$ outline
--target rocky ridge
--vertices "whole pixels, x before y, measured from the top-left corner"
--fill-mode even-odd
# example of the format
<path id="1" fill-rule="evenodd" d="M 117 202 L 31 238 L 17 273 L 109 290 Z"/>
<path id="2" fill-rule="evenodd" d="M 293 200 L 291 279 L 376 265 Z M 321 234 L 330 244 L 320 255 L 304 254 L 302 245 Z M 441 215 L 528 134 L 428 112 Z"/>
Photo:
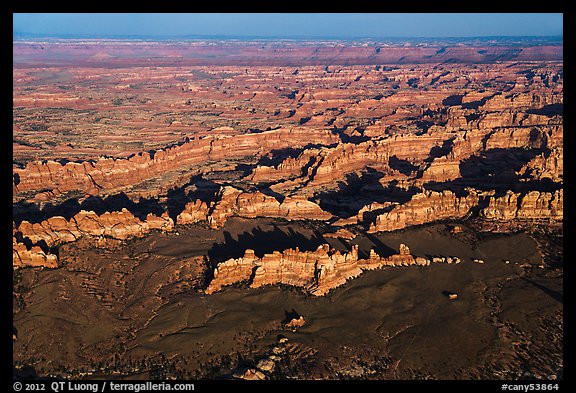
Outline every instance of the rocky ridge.
<path id="1" fill-rule="evenodd" d="M 133 237 L 142 237 L 152 230 L 173 231 L 175 223 L 166 212 L 159 216 L 149 213 L 143 222 L 124 207 L 121 211 L 107 212 L 99 215 L 92 211 L 81 211 L 68 220 L 60 216 L 54 216 L 38 223 L 31 223 L 25 220 L 13 228 L 14 233 L 36 246 L 42 244 L 51 247 L 67 242 L 72 242 L 83 236 L 93 237 L 103 244 L 107 238 L 123 240 Z M 281 203 L 275 198 L 256 191 L 252 193 L 243 191 L 230 186 L 225 186 L 218 192 L 218 199 L 209 206 L 200 200 L 189 202 L 177 217 L 176 224 L 180 225 L 201 222 L 205 222 L 213 229 L 221 228 L 229 218 L 233 216 L 246 218 L 267 217 L 295 220 L 307 219 L 328 220 L 333 216 L 322 210 L 317 204 L 299 196 L 286 197 Z M 26 247 L 14 237 L 14 266 L 33 265 L 41 265 L 39 250 L 25 252 Z M 46 261 L 47 266 L 54 267 L 54 261 Z"/>
<path id="2" fill-rule="evenodd" d="M 202 165 L 211 160 L 215 161 L 261 154 L 263 152 L 276 148 L 304 146 L 312 142 L 329 145 L 338 142 L 338 137 L 328 131 L 309 132 L 296 128 L 275 130 L 259 133 L 239 135 L 233 137 L 227 136 L 205 137 L 188 139 L 184 143 L 153 152 L 144 151 L 127 159 L 102 157 L 96 161 L 68 162 L 63 163 L 51 160 L 28 162 L 24 168 L 13 168 L 13 191 L 15 199 L 21 199 L 23 194 L 37 194 L 41 201 L 69 191 L 78 191 L 92 195 L 111 192 L 122 187 L 133 185 L 143 181 L 186 165 Z"/>
<path id="3" fill-rule="evenodd" d="M 509 221 L 514 219 L 523 220 L 549 220 L 558 222 L 563 220 L 563 190 L 555 191 L 554 193 L 533 191 L 524 194 L 508 191 L 503 197 L 495 197 L 493 191 L 483 193 L 468 187 L 468 194 L 464 196 L 458 196 L 451 191 L 447 190 L 439 192 L 433 191 L 427 191 L 414 195 L 411 200 L 404 204 L 391 205 L 389 210 L 376 216 L 375 222 L 370 223 L 368 232 L 391 231 L 402 229 L 411 225 L 417 225 L 439 220 L 450 219 L 461 219 L 473 213 L 472 209 L 480 207 L 479 216 L 488 220 Z"/>
<path id="4" fill-rule="evenodd" d="M 301 251 L 297 248 L 284 250 L 283 252 L 275 251 L 260 258 L 255 255 L 253 250 L 247 249 L 243 257 L 230 259 L 219 264 L 214 270 L 214 276 L 206 290 L 207 295 L 221 290 L 223 287 L 243 282 L 247 283 L 252 289 L 267 285 L 283 284 L 302 288 L 316 296 L 322 296 L 326 294 L 332 289 L 343 285 L 346 281 L 359 275 L 365 270 L 378 269 L 387 266 L 408 266 L 412 265 L 425 266 L 429 265 L 430 261 L 421 257 L 411 256 L 409 247 L 401 243 L 399 253 L 388 257 L 381 257 L 372 249 L 368 259 L 358 259 L 358 245 L 353 246 L 350 252 L 344 253 L 330 248 L 329 244 L 323 244 L 314 251 Z"/>

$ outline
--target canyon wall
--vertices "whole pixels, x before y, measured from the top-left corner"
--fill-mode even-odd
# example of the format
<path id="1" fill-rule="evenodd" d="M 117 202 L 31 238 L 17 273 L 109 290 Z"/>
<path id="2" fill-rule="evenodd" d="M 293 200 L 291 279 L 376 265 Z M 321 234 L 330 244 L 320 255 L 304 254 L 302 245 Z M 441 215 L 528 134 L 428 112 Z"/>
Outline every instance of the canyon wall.
<path id="1" fill-rule="evenodd" d="M 252 289 L 267 285 L 283 284 L 302 288 L 316 296 L 322 296 L 326 294 L 332 289 L 343 285 L 346 281 L 359 275 L 365 270 L 371 270 L 381 268 L 385 266 L 408 266 L 413 265 L 426 266 L 431 262 L 422 257 L 414 258 L 406 245 L 401 244 L 399 253 L 386 258 L 381 257 L 372 250 L 368 259 L 358 259 L 358 245 L 353 246 L 350 252 L 346 253 L 331 249 L 328 244 L 323 244 L 314 251 L 301 251 L 297 248 L 284 250 L 283 252 L 275 251 L 260 258 L 255 255 L 253 250 L 246 250 L 243 257 L 228 260 L 219 264 L 214 270 L 214 276 L 205 292 L 211 294 L 220 290 L 224 287 L 239 283 L 248 284 Z"/>
<path id="2" fill-rule="evenodd" d="M 133 237 L 142 237 L 152 230 L 173 231 L 174 221 L 164 212 L 160 217 L 149 213 L 143 222 L 125 208 L 120 211 L 108 212 L 99 215 L 92 211 L 81 211 L 68 220 L 60 216 L 54 216 L 38 223 L 31 223 L 25 220 L 13 228 L 14 232 L 36 245 L 41 243 L 51 247 L 67 242 L 72 242 L 83 236 L 124 240 Z M 229 186 L 221 188 L 217 200 L 208 205 L 204 202 L 197 200 L 188 203 L 177 217 L 176 223 L 180 225 L 201 222 L 205 222 L 213 229 L 221 228 L 231 216 L 250 218 L 263 217 L 282 218 L 289 220 L 300 220 L 305 219 L 326 220 L 333 218 L 331 214 L 322 210 L 317 204 L 299 196 L 287 197 L 280 203 L 276 198 L 257 192 L 245 192 Z M 14 250 L 19 252 L 19 258 L 14 257 L 14 265 L 38 265 L 41 258 L 38 254 L 39 250 L 34 249 L 34 261 L 31 254 L 24 252 L 25 246 L 14 238 Z M 54 264 L 50 261 L 46 261 L 49 266 Z"/>
<path id="3" fill-rule="evenodd" d="M 94 237 L 99 246 L 105 246 L 107 238 L 124 240 L 134 237 L 141 237 L 153 230 L 171 231 L 175 224 L 166 212 L 159 217 L 149 213 L 143 222 L 124 208 L 119 212 L 105 212 L 101 216 L 92 211 L 81 211 L 69 220 L 59 216 L 55 216 L 38 223 L 30 223 L 23 220 L 18 227 L 13 227 L 13 267 L 34 266 L 57 267 L 57 256 L 43 249 L 54 247 L 67 242 L 72 242 L 84 236 Z M 32 243 L 31 247 L 26 246 L 26 242 Z M 23 242 L 16 239 L 22 238 Z"/>
<path id="4" fill-rule="evenodd" d="M 563 190 L 548 192 L 531 191 L 523 194 L 509 191 L 504 196 L 495 197 L 493 192 L 481 192 L 468 188 L 468 195 L 459 197 L 448 189 L 442 192 L 428 191 L 414 195 L 411 200 L 404 204 L 388 205 L 389 211 L 377 215 L 375 221 L 370 223 L 368 232 L 392 231 L 402 229 L 412 225 L 417 225 L 445 219 L 462 219 L 471 214 L 473 209 L 480 208 L 478 215 L 484 219 L 498 221 L 523 220 L 537 221 L 542 220 L 563 221 Z"/>
<path id="5" fill-rule="evenodd" d="M 37 161 L 30 162 L 23 168 L 13 168 L 13 195 L 21 200 L 23 193 L 42 193 L 42 198 L 46 200 L 48 190 L 54 195 L 74 190 L 93 195 L 105 192 L 109 193 L 118 188 L 133 185 L 187 165 L 201 165 L 207 162 L 262 154 L 273 149 L 301 147 L 311 143 L 317 143 L 329 145 L 338 142 L 340 138 L 328 131 L 293 128 L 233 136 L 207 137 L 192 139 L 182 144 L 153 152 L 141 152 L 129 158 L 101 158 L 95 161 L 73 162 L 62 163 L 50 160 L 45 162 Z"/>
<path id="6" fill-rule="evenodd" d="M 469 189 L 467 196 L 459 197 L 451 191 L 447 190 L 441 192 L 431 191 L 426 191 L 415 195 L 406 204 L 393 206 L 391 210 L 377 216 L 375 222 L 370 224 L 369 231 L 370 233 L 382 231 L 392 231 L 404 228 L 411 225 L 417 225 L 439 220 L 461 218 L 468 214 L 472 207 L 477 206 L 481 196 L 475 189 Z"/>
<path id="7" fill-rule="evenodd" d="M 503 196 L 496 198 L 492 196 L 489 200 L 489 205 L 480 211 L 480 216 L 487 219 L 497 221 L 526 220 L 542 220 L 563 221 L 563 190 L 558 190 L 553 193 L 547 192 L 532 191 L 522 195 L 509 191 Z"/>
<path id="8" fill-rule="evenodd" d="M 29 249 L 25 244 L 17 241 L 16 237 L 13 237 L 13 268 L 15 269 L 23 267 L 43 267 L 54 268 L 58 267 L 58 259 L 57 255 L 51 253 L 43 250 L 40 246 L 33 246 Z"/>
<path id="9" fill-rule="evenodd" d="M 274 197 L 258 191 L 252 192 L 246 192 L 230 186 L 223 186 L 217 196 L 217 201 L 213 202 L 208 206 L 199 200 L 188 203 L 181 214 L 177 218 L 177 224 L 187 224 L 206 220 L 212 229 L 221 228 L 231 216 L 250 218 L 263 217 L 280 218 L 291 220 L 302 220 L 306 219 L 317 220 L 329 220 L 333 216 L 329 213 L 324 211 L 315 203 L 302 196 L 285 197 L 281 202 Z"/>

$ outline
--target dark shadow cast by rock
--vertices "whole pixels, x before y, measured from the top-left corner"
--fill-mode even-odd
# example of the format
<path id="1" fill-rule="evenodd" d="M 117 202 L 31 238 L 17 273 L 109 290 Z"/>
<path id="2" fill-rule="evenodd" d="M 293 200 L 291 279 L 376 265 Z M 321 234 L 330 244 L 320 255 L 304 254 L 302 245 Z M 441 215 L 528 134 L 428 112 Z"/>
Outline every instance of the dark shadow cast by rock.
<path id="1" fill-rule="evenodd" d="M 24 220 L 33 223 L 37 223 L 54 216 L 60 216 L 69 221 L 74 216 L 82 210 L 87 211 L 93 211 L 99 215 L 108 212 L 120 211 L 124 207 L 140 220 L 145 220 L 147 214 L 151 213 L 160 216 L 164 211 L 164 209 L 156 198 L 140 198 L 138 202 L 132 201 L 124 192 L 117 194 L 108 196 L 104 198 L 100 196 L 91 196 L 79 203 L 79 198 L 71 198 L 59 204 L 55 205 L 48 203 L 41 209 L 36 204 L 24 202 L 20 202 L 13 205 L 13 219 L 17 226 Z"/>
<path id="2" fill-rule="evenodd" d="M 389 257 L 393 255 L 398 254 L 398 250 L 394 250 L 394 249 L 386 245 L 379 239 L 374 235 L 367 232 L 365 235 L 367 239 L 371 241 L 374 246 L 374 250 L 379 256 L 384 257 Z M 359 251 L 359 258 L 364 259 L 369 257 L 369 250 L 365 250 L 360 248 Z"/>
<path id="3" fill-rule="evenodd" d="M 409 176 L 418 170 L 418 166 L 413 165 L 409 160 L 400 159 L 395 155 L 390 157 L 388 164 L 391 168 L 398 171 L 404 175 Z"/>
<path id="4" fill-rule="evenodd" d="M 359 175 L 355 173 L 350 173 L 346 175 L 345 180 L 338 182 L 338 189 L 324 192 L 315 195 L 314 199 L 320 206 L 324 210 L 332 214 L 341 218 L 348 218 L 357 214 L 362 207 L 374 202 L 382 203 L 387 202 L 396 202 L 403 203 L 407 201 L 415 194 L 416 190 L 412 189 L 407 190 L 397 187 L 398 181 L 390 182 L 385 188 L 378 180 L 384 176 L 384 174 L 372 168 L 368 167 Z"/>
<path id="5" fill-rule="evenodd" d="M 16 380 L 34 380 L 41 379 L 41 378 L 37 373 L 34 367 L 29 365 L 25 365 L 27 366 L 17 367 L 13 366 L 13 379 Z"/>
<path id="6" fill-rule="evenodd" d="M 552 117 L 557 115 L 559 116 L 563 116 L 563 103 L 559 103 L 555 104 L 552 104 L 543 106 L 542 108 L 536 109 L 531 109 L 526 111 L 526 113 L 531 114 L 544 115 L 548 117 Z"/>
<path id="7" fill-rule="evenodd" d="M 187 183 L 179 187 L 170 189 L 167 194 L 167 201 L 166 206 L 169 216 L 176 222 L 177 217 L 184 209 L 187 203 L 198 199 L 207 204 L 209 204 L 217 199 L 217 194 L 221 186 L 213 181 L 204 179 L 201 175 L 196 175 L 191 177 Z"/>
<path id="8" fill-rule="evenodd" d="M 465 95 L 451 95 L 443 100 L 442 103 L 443 105 L 448 106 L 455 106 L 460 105 L 462 104 L 462 100 L 464 96 Z"/>
<path id="9" fill-rule="evenodd" d="M 535 287 L 543 291 L 543 292 L 551 297 L 558 302 L 562 304 L 563 304 L 563 294 L 560 292 L 553 290 L 534 281 L 530 279 L 523 277 L 521 277 L 521 279 L 531 284 Z"/>
<path id="10" fill-rule="evenodd" d="M 184 185 L 170 189 L 167 193 L 167 201 L 165 205 L 156 197 L 145 198 L 141 196 L 136 203 L 123 192 L 105 197 L 97 196 L 90 196 L 80 202 L 80 197 L 70 198 L 63 202 L 55 205 L 49 202 L 40 209 L 37 204 L 21 201 L 13 205 L 13 220 L 17 226 L 25 220 L 31 223 L 38 223 L 54 216 L 60 216 L 68 220 L 82 210 L 93 211 L 99 215 L 108 212 L 120 211 L 125 208 L 143 222 L 148 214 L 159 216 L 166 211 L 173 220 L 181 213 L 188 202 L 198 199 L 208 203 L 216 199 L 220 185 L 209 180 L 203 179 L 200 174 L 192 177 Z"/>
<path id="11" fill-rule="evenodd" d="M 293 307 L 290 312 L 286 310 L 284 311 L 285 317 L 282 321 L 281 323 L 284 325 L 289 323 L 290 322 L 295 319 L 299 319 L 300 318 L 300 314 L 298 312 L 297 313 Z"/>
<path id="12" fill-rule="evenodd" d="M 264 254 L 296 247 L 303 251 L 311 251 L 315 250 L 322 244 L 326 243 L 325 239 L 316 233 L 308 237 L 288 227 L 286 231 L 275 225 L 273 230 L 269 231 L 265 231 L 257 227 L 253 229 L 249 232 L 245 232 L 238 235 L 237 239 L 234 239 L 228 230 L 223 232 L 224 238 L 224 242 L 215 244 L 208 252 L 209 259 L 213 263 L 218 263 L 231 258 L 238 258 L 243 257 L 246 249 L 252 249 L 257 257 L 262 257 Z"/>
<path id="13" fill-rule="evenodd" d="M 424 184 L 425 189 L 437 191 L 448 190 L 461 194 L 467 186 L 480 190 L 496 190 L 496 197 L 504 195 L 509 190 L 516 192 L 525 192 L 533 190 L 552 192 L 562 188 L 561 184 L 548 179 L 535 180 L 519 175 L 520 169 L 533 158 L 545 151 L 539 148 L 526 149 L 518 148 L 504 149 L 499 148 L 488 150 L 462 161 L 459 165 L 461 177 L 447 182 L 429 182 Z"/>

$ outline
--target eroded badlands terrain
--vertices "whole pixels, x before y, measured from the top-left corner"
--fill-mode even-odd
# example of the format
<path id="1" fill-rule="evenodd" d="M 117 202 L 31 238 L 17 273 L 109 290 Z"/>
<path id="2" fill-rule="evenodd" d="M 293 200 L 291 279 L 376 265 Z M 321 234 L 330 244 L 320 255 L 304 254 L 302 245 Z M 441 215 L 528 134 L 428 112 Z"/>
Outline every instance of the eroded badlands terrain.
<path id="1" fill-rule="evenodd" d="M 563 67 L 561 46 L 427 45 L 420 47 L 341 47 L 280 46 L 247 44 L 196 46 L 197 59 L 183 43 L 15 43 L 13 158 L 14 373 L 19 376 L 284 379 L 289 378 L 562 379 L 563 301 Z"/>

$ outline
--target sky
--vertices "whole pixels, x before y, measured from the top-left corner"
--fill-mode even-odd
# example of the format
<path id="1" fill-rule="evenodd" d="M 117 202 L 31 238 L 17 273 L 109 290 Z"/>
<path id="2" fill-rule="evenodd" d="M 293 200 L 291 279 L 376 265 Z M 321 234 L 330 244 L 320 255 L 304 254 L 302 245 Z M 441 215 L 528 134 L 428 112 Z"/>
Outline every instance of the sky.
<path id="1" fill-rule="evenodd" d="M 331 14 L 282 13 L 268 14 L 264 13 L 248 14 L 238 13 L 200 14 L 137 14 L 100 14 L 50 13 L 44 14 L 14 13 L 13 18 L 13 34 L 27 33 L 43 35 L 73 35 L 98 37 L 127 35 L 136 36 L 221 36 L 289 38 L 306 37 L 331 38 L 453 37 L 512 36 L 562 36 L 563 18 L 562 13 L 488 13 L 404 14 L 400 13 L 386 14 L 335 13 Z"/>

